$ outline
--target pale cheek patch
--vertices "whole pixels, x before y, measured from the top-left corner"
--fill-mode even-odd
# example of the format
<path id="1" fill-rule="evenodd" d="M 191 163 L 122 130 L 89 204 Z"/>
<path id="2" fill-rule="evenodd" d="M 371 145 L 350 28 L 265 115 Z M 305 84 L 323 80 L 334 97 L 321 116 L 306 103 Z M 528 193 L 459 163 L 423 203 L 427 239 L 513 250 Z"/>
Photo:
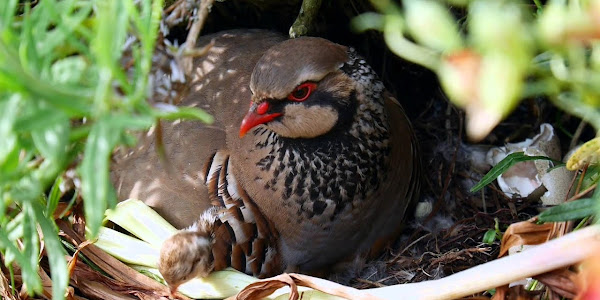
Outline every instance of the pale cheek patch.
<path id="1" fill-rule="evenodd" d="M 297 105 L 288 105 L 285 109 L 283 117 L 279 119 L 279 122 L 273 122 L 268 124 L 269 128 L 282 136 L 292 138 L 313 138 L 324 134 L 330 131 L 335 125 L 338 119 L 338 114 L 332 107 L 326 106 L 315 106 L 307 107 L 299 104 Z"/>

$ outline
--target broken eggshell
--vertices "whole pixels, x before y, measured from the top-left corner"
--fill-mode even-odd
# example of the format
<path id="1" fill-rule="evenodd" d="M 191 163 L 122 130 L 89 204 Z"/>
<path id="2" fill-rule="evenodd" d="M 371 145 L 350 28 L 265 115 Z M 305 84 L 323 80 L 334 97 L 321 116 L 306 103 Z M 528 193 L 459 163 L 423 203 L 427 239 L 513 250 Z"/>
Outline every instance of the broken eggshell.
<path id="1" fill-rule="evenodd" d="M 553 165 L 551 161 L 545 160 L 536 160 L 517 163 L 497 178 L 499 186 L 504 193 L 509 197 L 528 197 L 532 199 L 541 198 L 544 205 L 556 205 L 565 201 L 569 188 L 570 179 L 572 178 L 572 173 L 563 167 L 551 169 Z M 546 156 L 555 160 L 560 160 L 560 145 L 559 140 L 553 128 L 550 124 L 545 123 L 540 126 L 540 133 L 532 138 L 519 143 L 510 143 L 502 147 L 493 148 L 489 150 L 486 156 L 486 161 L 493 166 L 497 164 L 508 155 L 515 152 L 523 152 L 529 156 Z"/>

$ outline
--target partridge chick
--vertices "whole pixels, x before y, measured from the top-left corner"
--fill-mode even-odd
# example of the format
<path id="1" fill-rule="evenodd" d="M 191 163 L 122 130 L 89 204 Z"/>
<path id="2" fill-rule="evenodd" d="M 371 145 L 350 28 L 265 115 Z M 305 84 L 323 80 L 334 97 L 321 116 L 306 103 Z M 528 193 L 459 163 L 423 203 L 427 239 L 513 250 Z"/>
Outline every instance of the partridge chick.
<path id="1" fill-rule="evenodd" d="M 195 79 L 188 95 L 180 104 L 206 109 L 215 116 L 216 123 L 210 126 L 189 122 L 177 122 L 165 125 L 163 136 L 169 161 L 177 171 L 176 178 L 166 178 L 156 156 L 151 133 L 129 156 L 117 162 L 114 173 L 115 183 L 122 198 L 137 196 L 154 206 L 170 221 L 189 226 L 190 216 L 213 206 L 194 226 L 181 231 L 165 242 L 160 256 L 160 270 L 171 287 L 176 287 L 190 278 L 230 266 L 255 276 L 266 277 L 286 271 L 313 272 L 325 269 L 345 259 L 366 252 L 397 234 L 407 209 L 418 190 L 419 161 L 412 128 L 399 103 L 387 93 L 375 73 L 354 50 L 320 38 L 306 37 L 289 40 L 265 31 L 232 31 L 204 37 L 199 42 L 200 47 L 213 39 L 215 44 L 207 56 L 198 59 Z"/>

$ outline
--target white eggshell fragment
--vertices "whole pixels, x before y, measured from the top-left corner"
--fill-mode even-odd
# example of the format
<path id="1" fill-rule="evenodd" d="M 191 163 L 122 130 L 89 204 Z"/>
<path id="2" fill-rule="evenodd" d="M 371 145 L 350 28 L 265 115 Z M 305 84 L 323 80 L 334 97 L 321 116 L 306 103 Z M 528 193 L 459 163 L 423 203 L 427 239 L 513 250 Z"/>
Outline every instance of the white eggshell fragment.
<path id="1" fill-rule="evenodd" d="M 553 165 L 552 161 L 544 160 L 537 160 L 517 163 L 497 178 L 499 186 L 504 193 L 510 197 L 518 197 L 541 198 L 544 205 L 556 205 L 563 202 L 566 198 L 572 173 L 563 167 L 553 169 L 549 172 Z M 505 146 L 491 149 L 487 154 L 486 159 L 491 165 L 495 165 L 508 155 L 515 152 L 523 152 L 529 156 L 545 156 L 556 160 L 560 160 L 560 145 L 559 140 L 550 124 L 545 123 L 540 126 L 540 133 L 532 138 L 518 143 L 510 143 Z"/>

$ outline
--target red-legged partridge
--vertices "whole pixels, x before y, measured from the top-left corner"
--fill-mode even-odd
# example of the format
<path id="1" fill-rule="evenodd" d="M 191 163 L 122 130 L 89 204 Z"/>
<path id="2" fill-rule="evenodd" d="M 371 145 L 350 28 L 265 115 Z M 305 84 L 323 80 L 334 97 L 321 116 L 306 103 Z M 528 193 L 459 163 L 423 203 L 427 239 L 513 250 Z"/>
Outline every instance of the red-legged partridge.
<path id="1" fill-rule="evenodd" d="M 159 269 L 172 289 L 191 278 L 231 266 L 241 271 L 261 277 L 275 275 L 286 270 L 309 272 L 325 269 L 354 255 L 367 252 L 375 245 L 394 236 L 402 224 L 405 213 L 418 188 L 418 163 L 416 143 L 411 126 L 400 105 L 388 94 L 374 72 L 354 50 L 320 38 L 306 37 L 289 40 L 270 32 L 245 30 L 221 33 L 201 38 L 198 44 L 202 46 L 214 39 L 214 45 L 206 56 L 197 59 L 193 83 L 180 105 L 200 107 L 215 116 L 216 122 L 210 126 L 194 122 L 174 122 L 163 125 L 162 136 L 171 172 L 167 172 L 156 155 L 154 132 L 150 132 L 128 156 L 117 160 L 113 170 L 113 179 L 121 198 L 137 197 L 154 207 L 169 221 L 180 227 L 187 226 L 200 218 L 194 225 L 177 233 L 163 244 Z"/>

